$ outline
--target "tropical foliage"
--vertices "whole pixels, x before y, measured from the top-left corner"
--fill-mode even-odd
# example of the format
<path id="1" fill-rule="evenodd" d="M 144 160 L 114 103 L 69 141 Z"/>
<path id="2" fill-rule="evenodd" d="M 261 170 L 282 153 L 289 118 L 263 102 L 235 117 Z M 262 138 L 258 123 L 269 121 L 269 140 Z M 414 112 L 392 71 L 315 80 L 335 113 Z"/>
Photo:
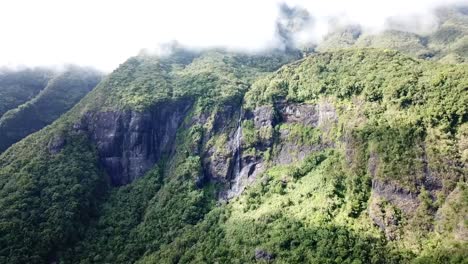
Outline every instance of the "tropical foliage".
<path id="1" fill-rule="evenodd" d="M 297 54 L 276 54 L 269 56 L 249 56 L 217 51 L 190 53 L 179 51 L 168 57 L 139 56 L 130 59 L 102 82 L 67 114 L 45 129 L 15 144 L 0 156 L 0 261 L 7 263 L 40 263 L 57 261 L 61 263 L 401 263 L 459 263 L 467 259 L 467 246 L 463 236 L 466 229 L 467 195 L 466 177 L 468 98 L 468 69 L 466 65 L 450 65 L 418 60 L 394 51 L 375 49 L 351 49 L 315 54 L 297 61 Z M 142 111 L 155 104 L 163 104 L 181 98 L 188 98 L 195 101 L 177 135 L 174 154 L 161 160 L 143 177 L 125 186 L 112 187 L 101 170 L 94 144 L 72 127 L 89 111 Z M 210 139 L 210 118 L 202 125 L 192 122 L 191 117 L 205 113 L 209 116 L 242 104 L 246 114 L 262 106 L 274 106 L 279 102 L 319 105 L 326 101 L 336 110 L 337 119 L 325 132 L 319 128 L 297 124 L 276 123 L 270 131 L 255 131 L 252 121 L 243 120 L 243 148 L 255 151 L 258 141 L 272 136 L 273 150 L 266 150 L 272 158 L 266 158 L 265 171 L 240 196 L 228 201 L 218 200 L 216 182 L 199 182 L 204 173 L 203 152 L 209 144 L 224 146 L 227 137 Z M 307 145 L 328 144 L 289 164 L 279 165 L 274 162 L 275 148 L 283 140 L 290 144 Z M 385 197 L 381 186 L 389 186 L 391 195 L 407 196 L 416 205 L 413 211 Z M 278 139 L 279 131 L 289 131 L 288 138 Z M 277 70 L 282 64 L 292 60 L 296 61 Z M 376 224 L 380 218 L 385 220 L 382 226 Z M 63 145 L 59 151 L 55 151 L 56 145 Z"/>

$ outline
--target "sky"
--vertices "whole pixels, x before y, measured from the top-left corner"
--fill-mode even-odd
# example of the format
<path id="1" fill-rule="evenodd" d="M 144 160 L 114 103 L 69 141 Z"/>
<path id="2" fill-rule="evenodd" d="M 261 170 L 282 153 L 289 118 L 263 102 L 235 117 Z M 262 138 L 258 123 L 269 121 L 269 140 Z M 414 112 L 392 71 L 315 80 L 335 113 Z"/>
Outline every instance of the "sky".
<path id="1" fill-rule="evenodd" d="M 111 71 L 128 58 L 137 54 L 143 48 L 156 49 L 160 44 L 175 40 L 183 45 L 196 48 L 219 47 L 241 50 L 258 51 L 275 45 L 275 22 L 279 13 L 279 4 L 283 2 L 291 6 L 297 5 L 306 8 L 313 17 L 314 26 L 309 29 L 303 38 L 317 42 L 330 30 L 328 22 L 332 17 L 343 23 L 358 23 L 371 32 L 378 32 L 384 28 L 385 22 L 390 16 L 417 22 L 419 31 L 431 30 L 435 22 L 430 10 L 444 3 L 468 3 L 468 0 L 325 0 L 196 0 L 167 0 L 24 0 L 0 0 L 0 66 L 15 67 L 20 66 L 48 66 L 72 63 L 84 66 L 92 66 L 104 71 Z"/>

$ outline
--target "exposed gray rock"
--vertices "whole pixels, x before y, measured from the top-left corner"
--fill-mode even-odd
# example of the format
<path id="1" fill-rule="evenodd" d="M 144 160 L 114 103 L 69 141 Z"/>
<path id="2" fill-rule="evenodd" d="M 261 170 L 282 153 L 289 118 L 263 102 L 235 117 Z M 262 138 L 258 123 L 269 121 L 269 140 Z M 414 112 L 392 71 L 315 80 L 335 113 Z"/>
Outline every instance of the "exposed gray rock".
<path id="1" fill-rule="evenodd" d="M 221 199 L 228 199 L 238 195 L 266 169 L 267 164 L 263 156 L 264 152 L 276 148 L 271 159 L 275 164 L 288 164 L 297 161 L 301 161 L 311 153 L 322 149 L 332 143 L 329 142 L 320 142 L 319 144 L 307 145 L 292 141 L 288 139 L 289 133 L 288 129 L 282 130 L 275 130 L 276 126 L 282 123 L 291 124 L 299 124 L 319 129 L 328 128 L 336 122 L 336 112 L 334 106 L 328 103 L 321 103 L 317 105 L 305 104 L 287 103 L 282 101 L 275 104 L 273 106 L 269 105 L 259 107 L 243 115 L 243 120 L 253 120 L 254 128 L 258 133 L 257 140 L 254 146 L 254 151 L 240 148 L 241 164 L 239 173 L 234 173 L 236 156 L 239 155 L 234 143 L 235 134 L 237 127 L 230 126 L 225 151 L 220 157 L 215 151 L 209 150 L 206 156 L 209 161 L 207 164 L 211 175 L 216 175 L 215 179 L 219 182 L 221 181 L 226 187 L 220 194 Z"/>
<path id="2" fill-rule="evenodd" d="M 311 153 L 323 149 L 323 146 L 319 144 L 317 145 L 304 145 L 287 142 L 283 142 L 277 145 L 277 153 L 273 159 L 274 163 L 280 165 L 284 165 L 292 163 L 297 161 L 301 161 L 305 158 Z"/>
<path id="3" fill-rule="evenodd" d="M 251 114 L 242 112 L 239 106 L 236 110 L 235 106 L 229 105 L 213 113 L 213 124 L 212 129 L 206 133 L 210 137 L 205 139 L 207 143 L 212 137 L 225 138 L 224 144 L 208 144 L 203 155 L 203 164 L 205 181 L 215 182 L 222 185 L 219 195 L 220 199 L 224 200 L 235 196 L 242 192 L 245 186 L 255 178 L 251 176 L 257 162 L 255 157 L 244 155 L 242 147 L 242 136 L 238 142 L 238 133 L 243 133 L 239 130 L 240 120 L 253 118 Z"/>
<path id="4" fill-rule="evenodd" d="M 204 163 L 204 168 L 208 178 L 212 181 L 220 182 L 225 181 L 230 173 L 231 173 L 232 169 L 233 162 L 232 162 L 234 153 L 230 152 L 224 153 L 218 150 L 214 146 L 206 151 L 204 155 L 205 156 Z"/>
<path id="5" fill-rule="evenodd" d="M 324 133 L 328 131 L 332 125 L 334 125 L 337 119 L 335 107 L 332 104 L 324 102 L 315 105 L 307 104 L 298 104 L 284 103 L 284 102 L 277 105 L 281 123 L 292 124 L 298 124 L 319 129 Z M 318 151 L 334 143 L 332 142 L 325 142 L 322 140 L 318 143 L 313 145 L 301 144 L 290 139 L 289 130 L 287 129 L 281 129 L 276 136 L 280 139 L 276 146 L 276 154 L 273 160 L 276 164 L 288 164 L 297 161 L 301 161 L 311 153 L 315 151 Z"/>
<path id="6" fill-rule="evenodd" d="M 127 184 L 142 176 L 160 160 L 164 157 L 172 155 L 175 148 L 175 139 L 178 129 L 184 124 L 187 128 L 197 124 L 206 128 L 206 123 L 211 122 L 212 126 L 204 131 L 202 145 L 207 148 L 200 148 L 204 174 L 197 182 L 200 187 L 206 182 L 215 182 L 225 186 L 220 193 L 221 198 L 233 197 L 239 194 L 267 168 L 262 152 L 267 151 L 277 144 L 281 147 L 278 156 L 272 159 L 284 164 L 303 159 L 310 153 L 324 147 L 319 145 L 315 146 L 306 146 L 283 140 L 285 135 L 279 135 L 279 142 L 275 143 L 274 127 L 281 122 L 290 123 L 298 123 L 308 126 L 318 127 L 321 123 L 332 122 L 337 118 L 332 105 L 316 105 L 285 103 L 281 102 L 273 106 L 262 106 L 250 112 L 241 112 L 240 108 L 230 104 L 219 108 L 214 114 L 208 113 L 201 113 L 183 123 L 193 102 L 181 100 L 155 106 L 144 112 L 130 111 L 114 111 L 91 113 L 86 114 L 81 122 L 74 124 L 74 130 L 87 135 L 96 144 L 101 163 L 110 177 L 112 183 L 117 186 Z M 240 146 L 236 140 L 236 134 L 238 130 L 239 116 L 243 120 L 252 120 L 256 131 L 267 131 L 259 137 L 254 147 L 255 151 L 245 151 L 242 147 L 242 136 Z M 215 136 L 225 135 L 226 140 L 221 146 L 207 143 Z M 58 141 L 51 145 L 51 151 L 58 151 L 63 144 Z M 235 168 L 237 157 L 239 155 L 239 167 Z"/>
<path id="7" fill-rule="evenodd" d="M 235 143 L 235 136 L 237 128 L 236 121 L 239 117 L 240 111 L 239 113 L 240 108 L 237 109 L 230 105 L 229 105 L 214 112 L 212 129 L 205 134 L 204 144 L 209 145 L 203 154 L 203 164 L 206 181 L 212 181 L 220 183 L 225 183 L 229 181 L 229 177 L 232 173 L 234 164 L 234 160 L 237 150 Z M 215 135 L 226 135 L 227 141 L 221 146 L 207 144 Z M 201 124 L 207 122 L 200 119 Z"/>
<path id="8" fill-rule="evenodd" d="M 334 105 L 328 102 L 322 102 L 317 105 L 318 115 L 318 127 L 320 127 L 324 133 L 328 133 L 328 132 L 333 125 L 337 122 L 337 115 L 336 110 Z"/>
<path id="9" fill-rule="evenodd" d="M 58 135 L 51 139 L 51 140 L 48 145 L 48 149 L 50 154 L 56 154 L 60 152 L 66 144 L 65 139 L 62 135 Z"/>
<path id="10" fill-rule="evenodd" d="M 378 153 L 375 151 L 371 151 L 369 155 L 368 166 L 368 170 L 370 174 L 373 178 L 376 176 L 378 165 L 379 167 L 379 162 L 380 162 Z"/>
<path id="11" fill-rule="evenodd" d="M 88 113 L 80 123 L 74 125 L 75 130 L 87 133 L 90 138 L 96 144 L 101 163 L 107 172 L 111 179 L 112 184 L 119 186 L 127 184 L 140 177 L 153 167 L 155 163 L 165 156 L 169 155 L 174 151 L 176 134 L 186 115 L 191 106 L 191 102 L 184 100 L 157 105 L 146 111 L 141 112 L 133 111 L 115 111 L 92 113 Z"/>
<path id="12" fill-rule="evenodd" d="M 262 106 L 257 108 L 253 112 L 253 117 L 250 118 L 254 120 L 254 127 L 256 131 L 273 131 L 275 125 L 277 121 L 275 118 L 275 109 L 271 106 Z M 256 147 L 261 149 L 262 151 L 269 147 L 273 144 L 273 135 L 262 135 L 258 140 Z"/>
<path id="13" fill-rule="evenodd" d="M 222 199 L 229 199 L 242 193 L 246 187 L 252 183 L 257 177 L 261 173 L 266 169 L 263 157 L 260 153 L 265 151 L 273 145 L 273 134 L 264 135 L 259 137 L 254 147 L 256 153 L 246 152 L 242 149 L 242 143 L 239 149 L 236 149 L 236 145 L 234 141 L 234 135 L 229 137 L 229 144 L 232 155 L 231 165 L 227 174 L 226 175 L 227 180 L 225 184 L 227 188 L 219 194 Z M 251 112 L 247 113 L 242 117 L 248 120 L 253 120 L 255 130 L 264 132 L 269 131 L 273 131 L 276 122 L 275 117 L 275 109 L 271 106 L 262 106 Z M 236 167 L 234 163 L 238 159 L 237 155 L 240 155 L 240 167 Z"/>
<path id="14" fill-rule="evenodd" d="M 398 239 L 399 235 L 399 229 L 401 226 L 401 218 L 411 218 L 411 217 L 417 209 L 420 203 L 418 199 L 417 195 L 394 184 L 387 182 L 383 182 L 374 178 L 372 182 L 371 196 L 369 200 L 368 212 L 370 217 L 373 221 L 386 235 L 387 239 L 392 240 Z"/>
<path id="15" fill-rule="evenodd" d="M 269 105 L 265 105 L 267 106 L 261 106 L 255 109 L 253 113 L 254 126 L 258 129 L 262 127 L 269 126 L 273 126 L 274 124 L 274 111 L 275 111 L 273 107 Z"/>
<path id="16" fill-rule="evenodd" d="M 436 192 L 442 189 L 443 183 L 442 185 L 441 178 L 443 177 L 437 177 L 432 171 L 429 165 L 429 160 L 425 144 L 422 144 L 422 158 L 421 156 L 423 166 L 423 170 L 424 180 L 420 184 L 424 186 L 426 190 L 428 190 L 433 198 L 436 196 Z"/>
<path id="17" fill-rule="evenodd" d="M 418 206 L 419 206 L 419 202 L 417 197 L 418 195 L 413 193 L 398 186 L 394 184 L 387 182 L 383 182 L 377 179 L 372 179 L 372 193 L 378 196 L 395 205 L 403 211 L 408 214 L 415 211 Z"/>
<path id="18" fill-rule="evenodd" d="M 263 249 L 256 249 L 255 252 L 255 259 L 258 261 L 264 261 L 269 262 L 274 260 L 274 255 L 271 253 L 270 253 Z"/>
<path id="19" fill-rule="evenodd" d="M 317 127 L 319 122 L 320 115 L 319 114 L 319 108 L 317 105 L 303 104 L 296 104 L 280 102 L 276 106 L 281 118 L 281 122 L 288 123 L 298 123 L 303 125 Z"/>

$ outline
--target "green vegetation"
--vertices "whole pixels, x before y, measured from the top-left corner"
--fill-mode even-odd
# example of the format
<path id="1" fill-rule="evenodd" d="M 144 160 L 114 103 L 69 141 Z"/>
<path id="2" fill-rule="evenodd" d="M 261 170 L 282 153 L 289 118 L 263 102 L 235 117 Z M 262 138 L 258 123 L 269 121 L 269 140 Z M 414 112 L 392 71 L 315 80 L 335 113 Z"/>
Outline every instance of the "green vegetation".
<path id="1" fill-rule="evenodd" d="M 411 189 L 417 182 L 413 177 L 423 164 L 416 157 L 428 147 L 438 148 L 437 142 L 424 142 L 427 130 L 434 129 L 447 133 L 448 141 L 453 141 L 461 124 L 468 119 L 468 96 L 466 89 L 468 82 L 466 66 L 441 65 L 421 62 L 401 55 L 392 51 L 366 50 L 349 50 L 331 53 L 325 53 L 307 58 L 302 63 L 285 66 L 275 75 L 259 80 L 246 95 L 246 104 L 251 108 L 264 104 L 269 104 L 281 98 L 295 102 L 315 102 L 323 96 L 332 96 L 341 100 L 344 105 L 349 105 L 353 100 L 359 104 L 353 106 L 363 109 L 353 109 L 362 113 L 367 121 L 357 124 L 358 129 L 354 128 L 357 137 L 368 144 L 380 154 L 384 165 L 379 168 L 377 175 L 387 180 L 401 180 L 402 185 Z M 453 171 L 444 176 L 444 180 L 459 178 L 461 172 L 454 167 L 446 169 Z M 456 154 L 452 153 L 452 158 L 457 159 Z M 410 177 L 406 179 L 398 177 Z"/>
<path id="2" fill-rule="evenodd" d="M 115 109 L 130 109 L 143 110 L 156 103 L 175 99 L 200 97 L 199 110 L 203 110 L 205 107 L 224 102 L 239 102 L 252 81 L 256 78 L 277 69 L 282 65 L 297 58 L 298 54 L 290 54 L 276 53 L 250 56 L 216 50 L 208 51 L 201 54 L 175 49 L 172 55 L 164 57 L 157 57 L 146 55 L 141 55 L 128 60 L 103 81 L 87 100 L 84 100 L 82 109 L 90 110 L 97 106 Z"/>
<path id="3" fill-rule="evenodd" d="M 210 212 L 201 223 L 189 229 L 181 236 L 161 250 L 142 259 L 139 263 L 193 263 L 216 262 L 251 263 L 255 262 L 254 252 L 260 250 L 267 252 L 279 263 L 369 263 L 396 262 L 402 258 L 387 248 L 377 229 L 369 222 L 343 219 L 347 214 L 347 203 L 350 192 L 343 184 L 345 178 L 349 177 L 342 165 L 342 157 L 334 151 L 326 151 L 312 156 L 300 166 L 295 168 L 301 171 L 294 179 L 286 174 L 293 168 L 272 167 L 263 177 L 260 182 L 245 192 L 243 196 L 223 207 Z M 266 260 L 257 259 L 261 262 L 270 262 Z"/>
<path id="4" fill-rule="evenodd" d="M 36 96 L 46 85 L 52 76 L 53 72 L 51 70 L 36 68 L 37 69 L 14 70 L 0 69 L 0 117 L 2 117 L 4 113 L 11 109 L 13 109 Z"/>
<path id="5" fill-rule="evenodd" d="M 83 135 L 71 129 L 85 111 L 113 109 L 130 109 L 141 110 L 158 102 L 185 97 L 201 97 L 194 110 L 201 111 L 215 103 L 240 99 L 239 91 L 246 91 L 248 81 L 270 69 L 274 69 L 293 57 L 283 54 L 259 56 L 245 56 L 214 51 L 195 56 L 177 53 L 170 57 L 160 58 L 141 56 L 129 60 L 108 77 L 70 112 L 48 127 L 14 145 L 0 156 L 1 215 L 0 219 L 1 237 L 0 245 L 2 262 L 17 263 L 42 263 L 48 260 L 60 259 L 73 261 L 81 255 L 85 260 L 92 253 L 92 261 L 104 259 L 125 262 L 130 259 L 134 259 L 149 249 L 156 249 L 161 245 L 170 241 L 187 225 L 193 224 L 203 217 L 214 201 L 213 191 L 197 188 L 194 183 L 201 171 L 200 158 L 190 152 L 191 148 L 182 147 L 193 143 L 184 137 L 197 138 L 201 128 L 190 129 L 188 133 L 181 131 L 181 152 L 167 164 L 163 163 L 162 172 L 154 171 L 133 185 L 117 190 L 110 188 L 98 166 L 98 159 L 93 147 Z M 112 254 L 108 256 L 102 243 L 108 243 L 113 250 L 120 248 L 125 255 Z M 115 228 L 122 234 L 111 241 L 103 238 Z M 123 239 L 135 237 L 134 243 L 125 244 Z M 123 219 L 118 216 L 129 216 L 135 214 L 141 214 L 135 218 Z M 146 236 L 148 249 L 142 243 L 142 234 Z M 246 68 L 234 68 L 235 64 L 250 65 Z M 149 224 L 140 227 L 143 218 Z M 194 60 L 189 66 L 184 65 Z M 86 226 L 91 226 L 85 233 Z M 135 197 L 129 200 L 128 195 Z M 159 177 L 164 174 L 164 180 Z M 237 90 L 230 90 L 235 86 Z"/>
<path id="6" fill-rule="evenodd" d="M 101 78 L 101 74 L 93 70 L 71 66 L 67 70 L 58 74 L 49 81 L 47 85 L 37 96 L 25 103 L 5 113 L 0 119 L 0 153 L 17 141 L 53 122 L 73 106 L 92 89 L 94 88 Z"/>
<path id="7" fill-rule="evenodd" d="M 78 240 L 79 236 L 86 228 L 86 224 L 94 214 L 99 195 L 99 186 L 103 184 L 103 176 L 97 166 L 95 149 L 81 136 L 71 136 L 66 140 L 70 143 L 57 155 L 52 155 L 48 153 L 46 144 L 50 130 L 46 129 L 18 143 L 14 149 L 7 150 L 2 156 L 1 160 L 0 181 L 1 190 L 0 199 L 0 262 L 7 263 L 42 263 L 46 259 L 52 259 L 55 251 L 67 248 Z M 32 153 L 31 149 L 37 150 Z"/>
<path id="8" fill-rule="evenodd" d="M 307 126 L 299 124 L 282 124 L 276 129 L 280 130 L 286 130 L 288 134 L 286 141 L 301 145 L 308 145 L 310 146 L 315 144 L 319 144 L 321 140 L 321 131 L 311 126 Z"/>
<path id="9" fill-rule="evenodd" d="M 466 64 L 452 65 L 418 60 L 390 50 L 368 49 L 351 49 L 312 55 L 276 70 L 283 63 L 296 58 L 294 54 L 251 56 L 215 51 L 196 53 L 177 51 L 170 56 L 158 58 L 145 55 L 132 58 L 104 80 L 67 114 L 51 125 L 14 145 L 0 156 L 0 261 L 7 263 L 40 263 L 56 261 L 63 263 L 408 263 L 455 263 L 466 259 L 467 246 L 463 236 L 466 229 L 467 193 L 466 176 L 468 100 L 468 68 Z M 144 176 L 125 186 L 112 187 L 101 168 L 95 147 L 84 134 L 72 127 L 89 111 L 140 111 L 178 99 L 187 99 L 194 103 L 177 134 L 173 154 L 163 158 Z M 247 117 L 242 122 L 242 152 L 257 156 L 256 143 L 272 139 L 272 150 L 284 143 L 300 146 L 321 146 L 304 158 L 285 165 L 274 164 L 275 151 L 265 150 L 264 171 L 241 195 L 228 201 L 218 200 L 217 194 L 222 186 L 205 178 L 204 160 L 208 147 L 215 146 L 220 155 L 229 141 L 228 131 L 217 131 L 221 119 L 225 128 L 235 130 L 241 103 Z M 271 129 L 255 130 L 254 120 L 247 118 L 258 106 L 270 105 L 274 108 L 278 101 L 289 103 L 314 104 L 320 106 L 327 102 L 337 119 L 324 127 L 277 121 Z M 57 142 L 65 142 L 58 151 L 53 149 Z M 320 120 L 324 113 L 317 107 Z"/>
<path id="10" fill-rule="evenodd" d="M 346 48 L 375 48 L 396 50 L 416 58 L 431 60 L 436 60 L 445 63 L 466 63 L 468 60 L 468 38 L 466 37 L 468 33 L 468 16 L 466 12 L 466 7 L 454 6 L 439 8 L 436 13 L 438 25 L 428 32 L 418 34 L 409 32 L 412 25 L 401 24 L 396 21 L 389 21 L 388 29 L 380 33 L 374 34 L 366 34 L 360 27 L 355 25 L 339 28 L 331 32 L 326 36 L 324 41 L 319 44 L 316 50 L 320 52 L 331 51 Z"/>

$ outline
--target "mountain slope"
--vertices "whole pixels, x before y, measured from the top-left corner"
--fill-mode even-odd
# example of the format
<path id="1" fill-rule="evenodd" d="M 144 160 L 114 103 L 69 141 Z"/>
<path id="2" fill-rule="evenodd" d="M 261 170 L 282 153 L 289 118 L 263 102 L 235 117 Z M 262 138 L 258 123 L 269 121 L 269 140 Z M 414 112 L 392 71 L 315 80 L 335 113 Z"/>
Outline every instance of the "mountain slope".
<path id="1" fill-rule="evenodd" d="M 52 70 L 37 68 L 36 69 L 14 70 L 0 69 L 0 117 L 6 112 L 11 109 L 13 109 L 31 99 L 39 93 L 46 85 L 52 74 Z"/>
<path id="2" fill-rule="evenodd" d="M 256 168 L 267 167 L 261 178 L 238 199 L 209 213 L 202 222 L 186 231 L 170 244 L 143 258 L 140 263 L 199 262 L 253 262 L 257 261 L 287 263 L 315 262 L 320 263 L 398 263 L 403 262 L 458 263 L 466 258 L 466 227 L 463 216 L 467 213 L 466 194 L 466 146 L 467 92 L 466 66 L 443 66 L 411 59 L 394 52 L 370 50 L 358 50 L 320 54 L 283 68 L 276 74 L 256 82 L 246 95 L 245 106 L 246 112 L 243 128 L 243 165 L 248 166 L 250 161 L 262 156 L 266 161 L 254 164 Z M 274 115 L 265 120 L 265 109 L 271 109 Z M 266 144 L 271 146 L 262 153 L 261 148 Z M 248 117 L 249 110 L 253 112 L 253 117 Z"/>
<path id="3" fill-rule="evenodd" d="M 402 263 L 434 260 L 441 263 L 466 259 L 466 194 L 468 68 L 464 65 L 441 64 L 413 59 L 397 52 L 371 49 L 351 49 L 312 55 L 301 60 L 297 54 L 247 55 L 215 51 L 196 53 L 180 50 L 167 57 L 138 56 L 130 59 L 105 79 L 69 112 L 51 125 L 14 145 L 0 156 L 0 261 L 12 263 L 40 263 L 57 261 L 61 263 L 231 263 L 269 262 L 284 263 L 317 262 L 344 263 Z"/>
<path id="4" fill-rule="evenodd" d="M 101 74 L 93 70 L 71 66 L 59 74 L 54 74 L 43 89 L 37 96 L 25 103 L 5 113 L 0 119 L 0 153 L 19 140 L 51 123 L 67 111 L 91 90 L 101 80 Z"/>
<path id="5" fill-rule="evenodd" d="M 139 164 L 127 164 L 128 160 L 139 161 L 127 156 L 129 151 L 151 163 L 155 162 L 153 153 L 159 151 L 158 145 L 168 137 L 175 137 L 174 130 L 159 131 L 156 124 L 155 135 L 147 138 L 146 127 L 137 121 L 142 114 L 149 115 L 159 111 L 149 111 L 172 101 L 179 101 L 183 103 L 191 98 L 200 98 L 199 108 L 205 108 L 219 100 L 230 102 L 235 102 L 241 92 L 247 88 L 246 81 L 282 64 L 295 56 L 261 56 L 231 55 L 215 51 L 199 55 L 180 51 L 167 58 L 158 58 L 143 56 L 130 59 L 111 75 L 103 80 L 100 84 L 69 112 L 51 125 L 14 145 L 2 154 L 0 160 L 1 211 L 0 244 L 0 254 L 3 261 L 14 263 L 32 262 L 39 263 L 55 258 L 57 253 L 71 247 L 78 240 L 91 219 L 95 218 L 98 211 L 95 205 L 113 189 L 111 185 L 118 185 L 122 180 L 112 181 L 114 160 L 124 160 L 117 165 L 127 168 L 140 168 Z M 132 132 L 140 132 L 124 141 L 121 137 L 120 129 L 129 129 L 121 125 L 121 116 L 126 113 L 130 114 L 128 121 L 136 126 Z M 170 116 L 163 116 L 172 125 Z M 153 146 L 153 136 L 159 144 Z M 194 86 L 183 87 L 187 82 Z M 101 167 L 108 172 L 106 177 Z M 144 152 L 150 146 L 150 153 Z M 137 176 L 142 176 L 142 172 L 137 172 Z M 149 146 L 143 147 L 143 142 Z M 236 68 L 240 64 L 245 66 Z"/>
<path id="6" fill-rule="evenodd" d="M 411 32 L 412 24 L 395 21 L 389 24 L 387 29 L 380 33 L 374 34 L 365 32 L 359 25 L 350 25 L 339 27 L 329 33 L 317 47 L 316 50 L 320 52 L 329 51 L 346 48 L 376 48 L 397 50 L 413 57 L 422 59 L 435 60 L 447 63 L 460 63 L 467 62 L 468 55 L 467 51 L 468 43 L 468 15 L 466 12 L 466 6 L 454 6 L 450 7 L 439 8 L 435 13 L 437 23 L 437 27 L 430 32 L 424 33 L 415 33 Z"/>

